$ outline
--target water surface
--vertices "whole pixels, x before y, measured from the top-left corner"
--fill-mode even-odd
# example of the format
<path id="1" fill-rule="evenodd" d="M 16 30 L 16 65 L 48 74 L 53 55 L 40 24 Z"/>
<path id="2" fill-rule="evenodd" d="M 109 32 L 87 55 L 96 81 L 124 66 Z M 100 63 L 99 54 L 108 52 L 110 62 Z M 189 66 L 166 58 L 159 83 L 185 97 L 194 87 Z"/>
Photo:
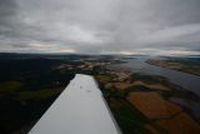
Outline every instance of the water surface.
<path id="1" fill-rule="evenodd" d="M 200 96 L 200 77 L 195 75 L 190 74 L 174 70 L 169 69 L 156 66 L 145 63 L 145 61 L 149 58 L 147 57 L 140 57 L 138 56 L 131 59 L 125 59 L 126 63 L 112 65 L 111 67 L 117 68 L 121 68 L 126 69 L 134 73 L 141 73 L 153 75 L 157 75 L 162 76 L 168 79 L 170 82 L 180 86 L 195 93 L 199 96 Z"/>

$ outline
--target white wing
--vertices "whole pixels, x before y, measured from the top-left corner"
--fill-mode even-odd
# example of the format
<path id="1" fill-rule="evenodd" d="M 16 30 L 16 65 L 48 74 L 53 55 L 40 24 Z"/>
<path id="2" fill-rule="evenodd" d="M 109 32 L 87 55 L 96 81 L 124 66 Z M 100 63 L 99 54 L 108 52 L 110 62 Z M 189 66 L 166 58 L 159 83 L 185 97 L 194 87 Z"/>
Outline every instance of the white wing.
<path id="1" fill-rule="evenodd" d="M 77 74 L 60 96 L 56 100 L 42 117 L 36 124 L 28 134 L 119 134 L 120 132 L 105 101 L 103 97 L 101 92 L 92 76 Z"/>

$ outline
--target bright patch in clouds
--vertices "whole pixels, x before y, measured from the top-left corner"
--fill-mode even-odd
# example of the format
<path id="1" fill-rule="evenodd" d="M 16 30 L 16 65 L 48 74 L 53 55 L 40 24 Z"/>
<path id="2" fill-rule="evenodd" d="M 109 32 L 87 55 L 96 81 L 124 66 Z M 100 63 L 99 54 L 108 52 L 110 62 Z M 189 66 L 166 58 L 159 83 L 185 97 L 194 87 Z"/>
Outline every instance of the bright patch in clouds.
<path id="1" fill-rule="evenodd" d="M 76 25 L 68 27 L 67 32 L 66 38 L 67 38 L 72 41 L 79 43 L 97 44 L 102 43 L 103 43 L 103 40 L 97 37 L 96 38 L 95 32 L 87 30 L 84 29 L 78 26 L 74 26 Z"/>

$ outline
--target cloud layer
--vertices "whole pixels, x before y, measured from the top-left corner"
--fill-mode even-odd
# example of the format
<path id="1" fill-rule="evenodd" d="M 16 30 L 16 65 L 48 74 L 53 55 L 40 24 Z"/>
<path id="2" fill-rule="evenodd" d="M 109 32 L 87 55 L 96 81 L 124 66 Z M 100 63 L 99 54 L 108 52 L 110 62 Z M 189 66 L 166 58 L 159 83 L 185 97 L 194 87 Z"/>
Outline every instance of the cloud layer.
<path id="1" fill-rule="evenodd" d="M 119 53 L 129 54 L 127 53 L 166 54 L 169 52 L 180 52 L 199 53 L 200 49 L 200 0 L 194 0 L 127 0 L 124 1 L 120 0 L 55 0 L 0 0 L 0 52 L 7 52 L 48 53 L 57 52 L 80 53 L 98 54 Z"/>

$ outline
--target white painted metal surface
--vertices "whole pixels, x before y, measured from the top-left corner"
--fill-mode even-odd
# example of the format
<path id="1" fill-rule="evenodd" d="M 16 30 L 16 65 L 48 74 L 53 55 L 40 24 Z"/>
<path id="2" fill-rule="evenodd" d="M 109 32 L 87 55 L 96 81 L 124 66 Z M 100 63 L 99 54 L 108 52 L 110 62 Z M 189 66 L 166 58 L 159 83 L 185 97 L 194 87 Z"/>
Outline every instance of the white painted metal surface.
<path id="1" fill-rule="evenodd" d="M 77 74 L 60 96 L 56 100 L 42 117 L 36 124 L 28 134 L 119 134 L 120 132 L 116 126 L 115 122 L 112 117 L 110 111 L 105 102 L 101 92 L 98 88 L 92 76 Z"/>

